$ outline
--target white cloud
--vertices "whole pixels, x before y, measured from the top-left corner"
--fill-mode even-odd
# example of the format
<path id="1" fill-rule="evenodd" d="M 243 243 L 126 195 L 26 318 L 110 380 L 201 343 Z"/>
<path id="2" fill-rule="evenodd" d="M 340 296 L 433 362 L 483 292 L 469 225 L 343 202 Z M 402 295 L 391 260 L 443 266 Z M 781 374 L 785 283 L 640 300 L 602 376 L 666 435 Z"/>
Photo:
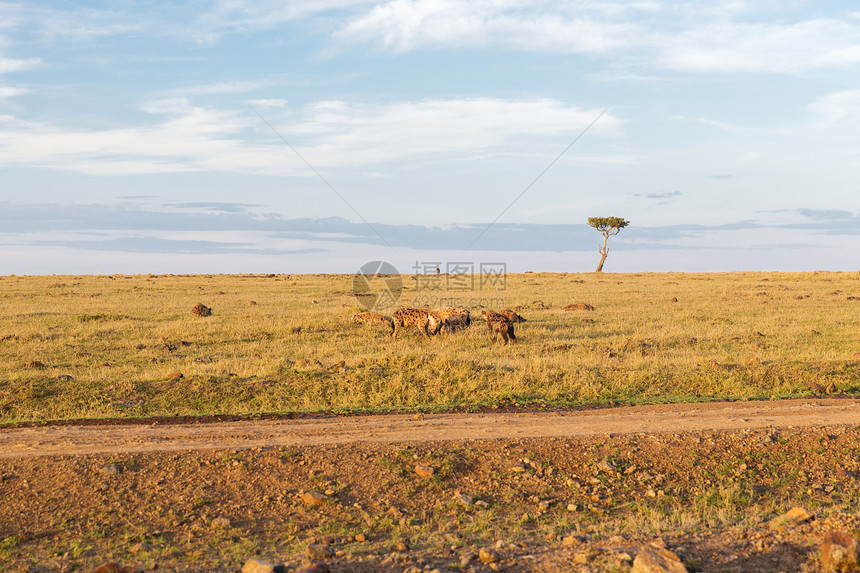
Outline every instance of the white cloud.
<path id="1" fill-rule="evenodd" d="M 7 58 L 0 56 L 0 74 L 16 72 L 28 70 L 38 66 L 41 62 L 40 58 L 17 59 Z"/>
<path id="2" fill-rule="evenodd" d="M 336 39 L 347 42 L 365 42 L 378 43 L 384 48 L 402 52 L 423 48 L 475 47 L 500 46 L 515 50 L 538 51 L 602 53 L 626 46 L 630 37 L 637 31 L 637 27 L 624 21 L 616 22 L 598 21 L 594 10 L 563 4 L 558 8 L 543 2 L 515 2 L 508 0 L 476 0 L 469 2 L 454 0 L 394 0 L 374 7 L 368 12 L 354 19 L 334 35 Z M 599 12 L 606 13 L 610 7 L 620 8 L 622 4 L 607 4 Z M 653 9 L 653 3 L 636 3 L 644 9 Z"/>
<path id="3" fill-rule="evenodd" d="M 302 108 L 288 109 L 267 120 L 316 167 L 329 169 L 377 166 L 375 172 L 383 171 L 400 161 L 451 161 L 472 159 L 490 154 L 523 153 L 553 155 L 598 116 L 599 111 L 571 106 L 555 100 L 507 100 L 482 98 L 476 99 L 409 101 L 380 104 L 357 104 L 340 101 L 323 101 Z M 23 121 L 9 116 L 0 116 L 0 166 L 26 165 L 97 174 L 118 174 L 199 171 L 310 175 L 305 165 L 259 119 L 251 113 L 199 107 L 186 98 L 171 98 L 148 102 L 143 109 L 158 120 L 141 125 L 103 130 L 83 130 Z M 618 134 L 622 121 L 607 112 L 591 130 L 593 136 Z M 606 162 L 608 158 L 583 156 L 580 161 Z"/>
<path id="4" fill-rule="evenodd" d="M 810 107 L 811 111 L 821 118 L 822 123 L 828 126 L 860 120 L 860 90 L 847 90 L 830 93 L 814 102 Z"/>
<path id="5" fill-rule="evenodd" d="M 405 52 L 422 49 L 491 47 L 520 51 L 587 54 L 613 57 L 621 65 L 695 72 L 762 72 L 796 74 L 818 69 L 843 68 L 860 64 L 860 23 L 849 14 L 844 17 L 812 18 L 771 11 L 765 6 L 739 1 L 698 3 L 602 2 L 598 3 L 494 0 L 391 0 L 359 14 L 333 35 L 336 40 L 346 43 L 369 43 L 390 51 Z"/>
<path id="6" fill-rule="evenodd" d="M 244 102 L 253 107 L 258 108 L 281 108 L 285 107 L 288 102 L 284 99 L 278 98 L 269 98 L 267 99 L 263 99 L 249 100 Z"/>
<path id="7" fill-rule="evenodd" d="M 25 88 L 20 88 L 4 86 L 0 86 L 0 100 L 21 95 L 25 94 L 29 92 L 29 90 Z"/>
<path id="8" fill-rule="evenodd" d="M 729 21 L 699 26 L 682 32 L 674 37 L 654 40 L 660 54 L 658 60 L 660 65 L 674 70 L 708 72 L 762 72 L 796 74 L 818 69 L 838 68 L 860 64 L 860 24 L 834 19 L 818 19 L 798 22 L 793 24 L 752 24 Z"/>

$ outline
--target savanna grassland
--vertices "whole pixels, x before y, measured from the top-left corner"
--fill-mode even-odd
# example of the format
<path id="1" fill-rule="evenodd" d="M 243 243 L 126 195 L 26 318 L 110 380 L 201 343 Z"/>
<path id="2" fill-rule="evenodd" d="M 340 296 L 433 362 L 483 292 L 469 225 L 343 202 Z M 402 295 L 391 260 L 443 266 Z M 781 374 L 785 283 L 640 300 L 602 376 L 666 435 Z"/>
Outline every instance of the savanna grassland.
<path id="1" fill-rule="evenodd" d="M 860 275 L 853 273 L 599 274 L 525 273 L 478 290 L 429 290 L 406 275 L 400 305 L 467 305 L 477 319 L 468 330 L 425 338 L 414 330 L 392 339 L 385 328 L 354 324 L 351 316 L 361 310 L 350 275 L 87 276 L 0 277 L 0 433 L 41 438 L 27 423 L 92 418 L 133 418 L 304 413 L 414 412 L 414 420 L 442 410 L 543 409 L 670 402 L 860 394 Z M 304 571 L 360 572 L 629 571 L 644 545 L 660 537 L 690 571 L 822 571 L 819 547 L 826 532 L 860 532 L 860 424 L 818 426 L 647 434 L 635 429 L 622 435 L 445 440 L 431 434 L 421 442 L 298 446 L 84 454 L 0 456 L 0 570 L 26 572 L 90 571 L 105 560 L 130 565 L 129 571 L 238 572 L 250 558 L 286 565 L 285 571 L 300 571 L 308 558 L 326 563 Z M 490 340 L 479 305 L 515 309 L 529 321 L 517 325 L 517 345 Z M 213 308 L 211 317 L 191 316 L 198 302 Z M 798 520 L 778 517 L 794 506 L 805 508 Z M 580 302 L 593 310 L 563 310 Z"/>
<path id="2" fill-rule="evenodd" d="M 697 400 L 791 397 L 826 391 L 853 394 L 860 391 L 860 274 L 816 273 L 647 274 L 559 274 L 531 273 L 508 275 L 506 283 L 476 290 L 430 290 L 407 274 L 399 305 L 449 304 L 470 306 L 476 321 L 465 331 L 424 339 L 415 331 L 391 339 L 385 329 L 353 324 L 351 315 L 363 310 L 353 292 L 352 275 L 8 276 L 0 278 L 0 423 L 84 418 L 304 412 L 430 411 L 521 406 L 533 408 Z M 519 343 L 505 346 L 491 340 L 480 317 L 480 304 L 517 309 L 529 322 L 516 325 Z M 197 302 L 213 308 L 213 316 L 196 318 L 189 312 Z M 595 310 L 564 311 L 572 303 L 587 303 Z"/>

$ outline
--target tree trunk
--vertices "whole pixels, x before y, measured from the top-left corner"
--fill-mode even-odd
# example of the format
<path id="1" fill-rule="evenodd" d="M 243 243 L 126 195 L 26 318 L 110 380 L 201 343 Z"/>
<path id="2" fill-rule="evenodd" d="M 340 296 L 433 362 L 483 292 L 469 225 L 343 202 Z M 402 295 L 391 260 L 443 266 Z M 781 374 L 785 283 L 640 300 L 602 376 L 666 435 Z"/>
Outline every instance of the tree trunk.
<path id="1" fill-rule="evenodd" d="M 608 255 L 608 242 L 609 234 L 604 232 L 604 243 L 602 248 L 600 248 L 598 252 L 601 254 L 601 259 L 597 267 L 595 272 L 602 272 L 605 261 Z"/>
<path id="2" fill-rule="evenodd" d="M 607 252 L 603 250 L 599 250 L 602 256 L 596 269 L 595 272 L 602 272 L 605 260 L 606 260 L 607 256 Z"/>

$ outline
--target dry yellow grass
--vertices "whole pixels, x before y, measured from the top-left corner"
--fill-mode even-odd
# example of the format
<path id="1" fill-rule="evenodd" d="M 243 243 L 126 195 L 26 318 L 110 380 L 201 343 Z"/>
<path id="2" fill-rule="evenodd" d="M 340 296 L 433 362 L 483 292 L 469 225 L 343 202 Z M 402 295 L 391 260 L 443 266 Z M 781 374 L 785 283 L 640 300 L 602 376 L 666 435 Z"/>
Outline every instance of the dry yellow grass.
<path id="1" fill-rule="evenodd" d="M 504 291 L 449 291 L 442 294 L 420 290 L 408 275 L 400 304 L 491 302 L 493 308 L 515 307 L 529 322 L 517 325 L 518 345 L 491 343 L 477 305 L 473 305 L 474 325 L 465 331 L 426 340 L 414 332 L 391 341 L 385 330 L 352 323 L 351 315 L 362 310 L 353 294 L 351 275 L 40 276 L 36 277 L 0 277 L 0 423 L 80 417 L 233 414 L 275 412 L 425 410 L 519 404 L 569 407 L 590 404 L 795 396 L 834 385 L 837 392 L 860 392 L 860 277 L 856 273 L 636 274 L 510 274 Z M 191 316 L 191 309 L 199 302 L 214 309 L 211 317 Z M 563 311 L 564 306 L 580 302 L 593 305 L 594 311 Z"/>

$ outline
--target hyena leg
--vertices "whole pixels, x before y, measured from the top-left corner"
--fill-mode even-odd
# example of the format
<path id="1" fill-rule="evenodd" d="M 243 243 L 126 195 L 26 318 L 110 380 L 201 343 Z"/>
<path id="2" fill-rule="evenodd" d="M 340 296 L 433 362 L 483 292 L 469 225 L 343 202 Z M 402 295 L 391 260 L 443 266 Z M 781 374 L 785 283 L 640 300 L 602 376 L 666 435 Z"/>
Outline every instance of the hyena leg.
<path id="1" fill-rule="evenodd" d="M 513 324 L 509 324 L 507 328 L 507 334 L 509 338 L 510 338 L 512 342 L 516 343 L 516 337 L 514 333 L 514 328 Z"/>

